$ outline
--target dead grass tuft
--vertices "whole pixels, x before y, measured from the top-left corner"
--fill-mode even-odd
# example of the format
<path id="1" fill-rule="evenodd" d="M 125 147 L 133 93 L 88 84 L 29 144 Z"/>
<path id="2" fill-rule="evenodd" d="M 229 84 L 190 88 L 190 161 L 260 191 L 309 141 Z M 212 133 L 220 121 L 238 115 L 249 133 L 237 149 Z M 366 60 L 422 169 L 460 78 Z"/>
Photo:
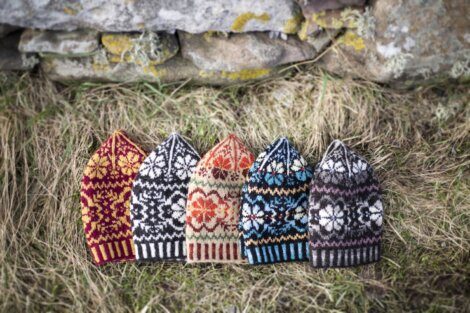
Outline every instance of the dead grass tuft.
<path id="1" fill-rule="evenodd" d="M 464 87 L 399 94 L 370 83 L 340 80 L 311 68 L 288 78 L 275 79 L 265 83 L 219 89 L 210 87 L 160 86 L 143 83 L 130 86 L 113 84 L 101 85 L 88 83 L 64 87 L 51 83 L 42 77 L 6 75 L 0 76 L 0 180 L 1 184 L 0 237 L 0 307 L 5 311 L 32 311 L 175 312 L 293 312 L 330 311 L 355 312 L 408 311 L 451 312 L 468 310 L 470 306 L 470 198 L 470 124 L 469 93 Z M 386 215 L 383 259 L 379 264 L 352 269 L 334 270 L 312 270 L 305 264 L 280 264 L 273 266 L 188 265 L 159 263 L 148 265 L 124 264 L 95 268 L 87 252 L 80 218 L 79 183 L 85 163 L 102 141 L 116 128 L 123 128 L 149 152 L 171 132 L 176 130 L 187 137 L 202 154 L 229 132 L 236 132 L 256 154 L 278 136 L 287 135 L 312 164 L 318 160 L 331 139 L 341 138 L 365 155 L 374 165 L 385 191 Z"/>

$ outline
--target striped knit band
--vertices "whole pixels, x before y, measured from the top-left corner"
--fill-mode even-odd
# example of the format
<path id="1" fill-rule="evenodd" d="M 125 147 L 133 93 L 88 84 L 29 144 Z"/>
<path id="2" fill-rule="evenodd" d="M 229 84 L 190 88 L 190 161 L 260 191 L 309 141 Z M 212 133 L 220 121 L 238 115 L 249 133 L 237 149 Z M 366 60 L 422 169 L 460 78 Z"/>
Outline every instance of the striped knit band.
<path id="1" fill-rule="evenodd" d="M 242 260 L 241 259 L 237 240 L 232 240 L 234 241 L 221 243 L 222 242 L 193 242 L 188 244 L 188 258 L 193 262 L 208 262 L 216 260 L 220 263 L 235 263 Z"/>
<path id="2" fill-rule="evenodd" d="M 144 243 L 136 244 L 136 256 L 137 260 L 153 261 L 164 260 L 172 260 L 176 261 L 186 257 L 186 245 L 185 241 L 173 241 L 171 242 L 148 242 Z"/>
<path id="3" fill-rule="evenodd" d="M 129 261 L 134 260 L 135 249 L 131 239 L 124 239 L 125 240 L 90 245 L 90 249 L 95 262 L 99 265 L 109 262 L 114 262 Z"/>
<path id="4" fill-rule="evenodd" d="M 298 242 L 293 242 L 289 243 L 287 242 L 270 244 L 266 245 L 258 246 L 251 246 L 246 248 L 245 252 L 247 257 L 250 264 L 262 264 L 295 261 L 300 260 L 304 260 L 308 259 L 309 254 L 308 243 L 305 241 Z"/>
<path id="5" fill-rule="evenodd" d="M 381 253 L 381 247 L 380 242 L 375 244 L 367 246 L 363 246 L 347 248 L 314 248 L 310 247 L 310 262 L 312 266 L 317 268 L 340 267 L 348 267 L 362 265 L 379 261 Z"/>

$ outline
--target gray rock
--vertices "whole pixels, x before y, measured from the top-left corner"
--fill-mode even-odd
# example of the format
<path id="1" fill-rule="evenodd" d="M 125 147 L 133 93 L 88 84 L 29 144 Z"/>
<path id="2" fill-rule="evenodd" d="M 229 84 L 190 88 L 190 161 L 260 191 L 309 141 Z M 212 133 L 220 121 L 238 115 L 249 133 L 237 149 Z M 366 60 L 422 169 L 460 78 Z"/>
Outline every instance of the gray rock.
<path id="1" fill-rule="evenodd" d="M 118 63 L 110 62 L 106 58 L 106 52 L 103 51 L 92 57 L 70 58 L 65 58 L 49 57 L 42 60 L 41 65 L 42 69 L 50 79 L 61 82 L 82 81 L 115 82 L 137 82 L 142 81 L 163 83 L 188 80 L 199 83 L 218 85 L 224 85 L 240 83 L 248 81 L 263 79 L 275 75 L 278 69 L 262 69 L 244 70 L 236 72 L 218 71 L 207 71 L 201 70 L 195 66 L 189 61 L 180 56 L 176 56 L 164 63 L 159 65 L 151 65 L 145 66 L 140 64 L 123 62 Z"/>
<path id="2" fill-rule="evenodd" d="M 20 53 L 17 48 L 21 34 L 17 32 L 9 35 L 0 39 L 0 70 L 8 71 L 13 70 L 24 71 L 33 69 L 39 61 L 35 55 Z"/>
<path id="3" fill-rule="evenodd" d="M 238 71 L 246 69 L 267 68 L 271 68 L 288 63 L 301 61 L 313 58 L 316 54 L 315 49 L 310 45 L 301 41 L 295 36 L 289 36 L 287 40 L 277 39 L 271 39 L 267 33 L 252 33 L 225 35 L 213 34 L 196 35 L 178 31 L 181 47 L 182 56 L 190 60 L 200 69 L 214 71 Z"/>
<path id="4" fill-rule="evenodd" d="M 294 0 L 301 6 L 303 13 L 307 12 L 311 13 L 316 12 L 327 10 L 333 10 L 340 9 L 351 6 L 361 7 L 365 5 L 366 0 Z"/>
<path id="5" fill-rule="evenodd" d="M 134 1 L 112 0 L 78 0 L 74 1 L 52 0 L 31 0 L 27 1 L 9 0 L 2 0 L 0 4 L 0 23 L 6 23 L 23 27 L 56 30 L 74 30 L 78 28 L 94 29 L 102 31 L 115 32 L 123 32 L 149 30 L 153 31 L 170 30 L 178 29 L 193 33 L 198 33 L 211 30 L 228 32 L 261 31 L 278 31 L 288 33 L 295 33 L 301 21 L 301 13 L 299 8 L 293 0 L 235 0 L 231 1 L 205 0 L 178 1 L 170 0 L 144 0 Z"/>
<path id="6" fill-rule="evenodd" d="M 19 45 L 19 51 L 27 53 L 50 53 L 68 56 L 80 56 L 89 55 L 96 51 L 99 47 L 99 37 L 98 32 L 82 30 L 67 32 L 69 31 L 45 31 L 29 29 L 23 32 Z"/>
<path id="7" fill-rule="evenodd" d="M 404 88 L 418 85 L 438 82 L 443 83 L 457 79 L 467 81 L 470 77 L 470 37 L 468 31 L 470 27 L 470 11 L 467 1 L 463 0 L 449 1 L 431 0 L 425 2 L 418 0 L 403 1 L 399 0 L 376 0 L 370 11 L 366 11 L 363 17 L 359 19 L 355 30 L 349 30 L 336 41 L 335 48 L 330 50 L 317 64 L 326 69 L 339 75 L 356 77 L 392 85 L 398 88 Z"/>

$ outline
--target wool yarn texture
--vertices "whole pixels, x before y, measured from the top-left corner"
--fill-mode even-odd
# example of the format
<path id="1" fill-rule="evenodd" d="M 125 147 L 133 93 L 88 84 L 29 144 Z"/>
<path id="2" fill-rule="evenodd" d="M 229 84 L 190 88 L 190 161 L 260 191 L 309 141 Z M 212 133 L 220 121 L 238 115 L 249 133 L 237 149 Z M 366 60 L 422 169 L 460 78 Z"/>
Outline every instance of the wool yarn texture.
<path id="1" fill-rule="evenodd" d="M 147 154 L 130 140 L 123 131 L 116 131 L 109 137 L 93 155 L 85 167 L 81 188 L 82 219 L 87 243 L 96 264 L 100 265 L 110 262 L 115 262 L 135 260 L 135 254 L 130 221 L 130 199 L 133 181 L 141 164 Z"/>
<path id="2" fill-rule="evenodd" d="M 335 140 L 331 143 L 321 161 L 316 166 L 310 192 L 309 217 L 309 228 L 310 254 L 311 265 L 316 268 L 341 267 L 355 266 L 379 261 L 381 251 L 381 239 L 383 219 L 383 208 L 379 183 L 369 163 L 339 140 Z"/>
<path id="3" fill-rule="evenodd" d="M 136 260 L 141 261 L 155 261 L 162 260 L 185 261 L 186 257 L 185 230 L 186 206 L 189 180 L 200 158 L 195 149 L 179 135 L 175 133 L 171 135 L 162 143 L 145 159 L 140 168 L 132 189 L 131 212 L 133 239 L 136 249 Z"/>
<path id="4" fill-rule="evenodd" d="M 188 263 L 200 262 L 239 263 L 244 262 L 240 255 L 238 225 L 238 220 L 240 204 L 241 190 L 246 174 L 254 160 L 254 156 L 235 135 L 231 134 L 213 148 L 202 158 L 190 180 L 188 195 L 186 237 L 188 254 L 187 259 Z"/>
<path id="5" fill-rule="evenodd" d="M 286 138 L 281 138 L 272 143 L 266 150 L 259 155 L 249 171 L 247 180 L 243 187 L 242 196 L 242 203 L 239 228 L 242 235 L 241 239 L 242 253 L 248 260 L 249 264 L 262 264 L 292 261 L 308 261 L 308 198 L 309 186 L 312 176 L 312 170 L 301 155 Z"/>

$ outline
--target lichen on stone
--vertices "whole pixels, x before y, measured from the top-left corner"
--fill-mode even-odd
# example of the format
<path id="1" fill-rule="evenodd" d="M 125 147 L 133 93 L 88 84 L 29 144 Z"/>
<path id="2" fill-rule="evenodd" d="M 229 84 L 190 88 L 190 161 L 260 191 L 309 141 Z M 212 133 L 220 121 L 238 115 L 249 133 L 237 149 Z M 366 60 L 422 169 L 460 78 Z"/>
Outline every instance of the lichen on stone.
<path id="1" fill-rule="evenodd" d="M 412 59 L 413 55 L 405 53 L 398 53 L 387 59 L 387 60 L 384 66 L 385 66 L 386 71 L 392 74 L 393 78 L 397 79 L 398 78 L 402 76 L 404 72 L 407 67 L 408 62 Z"/>
<path id="2" fill-rule="evenodd" d="M 451 78 L 458 79 L 462 77 L 466 78 L 470 77 L 470 56 L 468 55 L 467 55 L 464 60 L 460 60 L 454 63 L 451 69 L 449 74 Z"/>
<path id="3" fill-rule="evenodd" d="M 222 71 L 221 73 L 221 77 L 224 78 L 231 80 L 238 81 L 243 81 L 256 79 L 261 78 L 270 74 L 271 70 L 272 69 L 246 69 L 235 72 Z"/>
<path id="4" fill-rule="evenodd" d="M 258 14 L 258 15 L 252 12 L 245 12 L 247 13 L 240 14 L 235 20 L 232 24 L 231 29 L 232 31 L 237 32 L 242 32 L 244 29 L 247 23 L 251 20 L 257 20 L 263 22 L 267 22 L 271 19 L 270 15 L 266 13 Z"/>
<path id="5" fill-rule="evenodd" d="M 297 32 L 299 29 L 301 25 L 303 19 L 303 15 L 300 13 L 299 13 L 294 16 L 286 21 L 283 28 L 283 33 L 289 34 L 293 34 Z"/>
<path id="6" fill-rule="evenodd" d="M 343 44 L 347 46 L 351 47 L 355 49 L 355 51 L 361 51 L 365 49 L 366 47 L 363 39 L 356 34 L 356 33 L 351 30 L 347 30 L 340 38 L 339 36 L 338 42 L 339 44 Z"/>
<path id="7" fill-rule="evenodd" d="M 22 65 L 26 68 L 32 68 L 37 64 L 39 63 L 39 59 L 34 55 L 29 55 L 29 56 L 25 54 L 21 54 L 21 59 Z"/>
<path id="8" fill-rule="evenodd" d="M 138 36 L 130 34 L 106 34 L 102 36 L 102 42 L 107 51 L 110 53 L 109 60 L 116 63 L 121 62 L 133 63 L 144 66 L 157 65 L 162 63 L 174 55 L 176 51 L 171 51 L 156 32 L 144 32 L 143 32 Z"/>
<path id="9" fill-rule="evenodd" d="M 370 8 L 366 8 L 364 12 L 364 13 L 355 15 L 355 17 L 356 31 L 359 36 L 366 39 L 373 39 L 375 35 L 376 22 L 376 18 L 371 14 Z"/>

